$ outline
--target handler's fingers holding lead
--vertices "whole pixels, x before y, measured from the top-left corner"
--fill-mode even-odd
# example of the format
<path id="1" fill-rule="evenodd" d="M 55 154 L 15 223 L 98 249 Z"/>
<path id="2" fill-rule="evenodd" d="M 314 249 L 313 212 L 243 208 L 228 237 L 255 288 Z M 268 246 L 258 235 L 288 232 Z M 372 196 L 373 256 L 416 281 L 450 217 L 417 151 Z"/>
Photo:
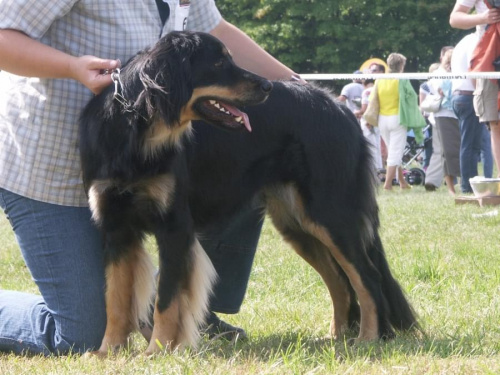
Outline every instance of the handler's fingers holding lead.
<path id="1" fill-rule="evenodd" d="M 99 93 L 112 82 L 110 74 L 114 69 L 118 68 L 121 64 L 119 60 L 102 59 L 94 56 L 80 56 L 77 60 L 72 69 L 74 73 L 75 78 L 87 87 L 95 94 Z"/>

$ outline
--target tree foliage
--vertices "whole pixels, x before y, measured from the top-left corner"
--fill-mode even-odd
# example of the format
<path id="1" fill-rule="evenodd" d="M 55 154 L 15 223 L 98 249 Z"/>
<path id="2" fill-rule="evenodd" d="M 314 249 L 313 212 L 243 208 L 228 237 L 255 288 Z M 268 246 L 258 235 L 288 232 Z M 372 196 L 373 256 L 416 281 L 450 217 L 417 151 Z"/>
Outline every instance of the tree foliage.
<path id="1" fill-rule="evenodd" d="M 437 1 L 433 0 L 349 0 L 217 0 L 217 4 L 225 19 L 241 28 L 259 44 L 279 60 L 301 73 L 348 73 L 359 68 L 364 61 L 371 57 L 378 57 L 385 60 L 391 52 L 400 52 L 408 58 L 406 72 L 427 71 L 430 64 L 438 60 L 441 47 L 455 44 L 468 32 L 452 29 L 449 24 L 449 14 L 456 0 Z"/>

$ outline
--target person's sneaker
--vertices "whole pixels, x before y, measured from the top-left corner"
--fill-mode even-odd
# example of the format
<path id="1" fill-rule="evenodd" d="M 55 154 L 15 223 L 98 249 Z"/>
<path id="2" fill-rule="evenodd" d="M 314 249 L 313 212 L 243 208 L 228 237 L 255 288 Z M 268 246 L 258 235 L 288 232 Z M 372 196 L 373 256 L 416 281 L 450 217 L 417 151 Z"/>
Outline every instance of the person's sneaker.
<path id="1" fill-rule="evenodd" d="M 206 320 L 206 326 L 201 329 L 202 334 L 207 335 L 209 339 L 219 338 L 223 338 L 230 341 L 245 340 L 249 339 L 246 333 L 242 328 L 233 326 L 231 324 L 227 323 L 222 320 L 214 313 L 210 312 Z"/>

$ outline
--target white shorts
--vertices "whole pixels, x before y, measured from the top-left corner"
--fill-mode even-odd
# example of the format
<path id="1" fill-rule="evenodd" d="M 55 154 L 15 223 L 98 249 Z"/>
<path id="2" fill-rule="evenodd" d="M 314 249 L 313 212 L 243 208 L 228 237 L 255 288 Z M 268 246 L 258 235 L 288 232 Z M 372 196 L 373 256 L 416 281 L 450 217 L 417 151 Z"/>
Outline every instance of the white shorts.
<path id="1" fill-rule="evenodd" d="M 387 166 L 398 166 L 402 164 L 402 159 L 406 145 L 407 135 L 407 130 L 405 126 L 400 125 L 400 119 L 399 115 L 392 115 L 388 116 L 384 115 L 379 115 L 378 124 L 381 136 L 387 147 L 388 156 L 387 157 Z"/>

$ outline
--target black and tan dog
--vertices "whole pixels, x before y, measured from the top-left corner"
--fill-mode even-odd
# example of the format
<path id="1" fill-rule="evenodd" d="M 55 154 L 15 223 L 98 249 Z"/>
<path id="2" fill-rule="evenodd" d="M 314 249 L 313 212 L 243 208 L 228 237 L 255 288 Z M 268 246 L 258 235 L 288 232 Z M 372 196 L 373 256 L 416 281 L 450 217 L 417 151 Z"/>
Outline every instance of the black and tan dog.
<path id="1" fill-rule="evenodd" d="M 330 329 L 333 336 L 342 337 L 353 328 L 359 329 L 358 341 L 363 341 L 394 337 L 394 329 L 402 331 L 419 330 L 415 315 L 396 280 L 392 276 L 379 235 L 379 220 L 374 173 L 371 167 L 370 152 L 358 122 L 349 110 L 337 105 L 329 93 L 313 86 L 281 82 L 276 82 L 268 100 L 259 105 L 243 109 L 251 120 L 253 132 L 249 133 L 228 133 L 195 121 L 193 137 L 185 146 L 190 182 L 189 203 L 197 231 L 201 233 L 217 223 L 223 222 L 248 205 L 259 207 L 270 216 L 275 226 L 300 256 L 319 272 L 330 293 L 335 310 Z"/>
<path id="2" fill-rule="evenodd" d="M 154 316 L 154 332 L 147 353 L 155 353 L 162 346 L 174 348 L 181 344 L 195 344 L 215 274 L 210 262 L 193 234 L 231 220 L 234 214 L 250 204 L 269 214 L 278 230 L 302 257 L 318 271 L 330 292 L 334 309 L 330 330 L 335 337 L 343 337 L 351 328 L 359 326 L 358 342 L 393 337 L 394 329 L 404 331 L 419 329 L 414 312 L 390 270 L 379 235 L 379 220 L 369 148 L 353 115 L 335 102 L 328 92 L 309 85 L 276 82 L 270 96 L 271 83 L 235 67 L 223 47 L 209 36 L 196 34 L 171 34 L 152 50 L 139 55 L 123 68 L 118 101 L 111 89 L 93 100 L 82 115 L 81 147 L 84 175 L 95 220 L 104 231 L 106 243 L 108 323 L 100 354 L 124 344 L 127 336 L 140 319 L 145 320 L 152 285 L 150 264 L 141 244 L 146 232 L 154 233 L 158 243 L 160 258 L 160 274 Z M 253 132 L 227 132 L 197 121 L 190 125 L 190 120 L 201 119 L 228 129 L 236 129 L 248 124 L 245 113 L 249 115 Z M 269 95 L 269 99 L 261 104 L 237 110 L 234 105 L 256 104 Z"/>
<path id="3" fill-rule="evenodd" d="M 248 118 L 236 107 L 260 103 L 266 99 L 273 86 L 270 82 L 236 66 L 224 45 L 214 37 L 201 33 L 173 32 L 164 37 L 153 47 L 138 54 L 129 61 L 120 72 L 113 73 L 114 84 L 90 101 L 82 113 L 80 121 L 80 145 L 83 177 L 94 219 L 103 233 L 106 268 L 106 299 L 107 325 L 102 345 L 97 353 L 104 355 L 124 345 L 129 334 L 141 320 L 147 320 L 149 301 L 154 287 L 153 268 L 143 245 L 145 235 L 150 232 L 155 236 L 159 251 L 159 272 L 157 294 L 154 310 L 154 331 L 146 353 L 155 353 L 163 347 L 172 349 L 182 344 L 196 344 L 198 329 L 206 314 L 208 300 L 215 277 L 214 268 L 195 237 L 194 226 L 188 202 L 189 178 L 182 144 L 184 136 L 191 131 L 191 120 L 202 120 L 210 124 L 230 129 L 249 128 Z"/>

